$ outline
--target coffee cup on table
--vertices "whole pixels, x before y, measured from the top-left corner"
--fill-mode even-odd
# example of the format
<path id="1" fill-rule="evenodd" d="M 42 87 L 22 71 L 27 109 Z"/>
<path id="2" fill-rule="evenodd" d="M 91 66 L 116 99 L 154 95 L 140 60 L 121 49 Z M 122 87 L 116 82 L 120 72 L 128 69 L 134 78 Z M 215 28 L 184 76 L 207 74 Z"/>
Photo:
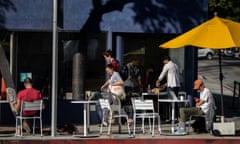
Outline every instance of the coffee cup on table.
<path id="1" fill-rule="evenodd" d="M 184 100 L 184 96 L 181 95 L 180 98 L 181 102 L 182 101 Z"/>

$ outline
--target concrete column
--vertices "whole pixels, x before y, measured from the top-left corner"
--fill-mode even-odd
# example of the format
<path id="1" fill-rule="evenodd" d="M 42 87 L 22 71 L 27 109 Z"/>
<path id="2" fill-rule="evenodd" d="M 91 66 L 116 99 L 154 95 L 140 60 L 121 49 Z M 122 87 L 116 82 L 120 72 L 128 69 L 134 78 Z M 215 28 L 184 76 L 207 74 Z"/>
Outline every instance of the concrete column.
<path id="1" fill-rule="evenodd" d="M 10 63 L 10 71 L 12 75 L 13 80 L 15 83 L 16 89 L 18 86 L 17 87 L 18 82 L 17 84 L 18 74 L 17 68 L 18 64 L 18 34 L 16 32 L 12 32 L 10 35 L 10 61 L 9 59 Z"/>
<path id="2" fill-rule="evenodd" d="M 169 49 L 169 55 L 173 62 L 177 64 L 179 68 L 180 74 L 181 88 L 179 89 L 185 91 L 185 79 L 184 81 L 185 73 L 184 75 L 185 69 L 185 49 L 183 48 L 180 48 L 176 49 Z"/>
<path id="3" fill-rule="evenodd" d="M 84 98 L 85 89 L 84 86 L 84 71 L 85 73 L 84 64 L 84 57 L 83 53 L 79 53 L 81 52 L 77 53 L 76 53 L 73 58 L 73 66 L 72 83 L 72 89 L 73 99 L 76 100 L 81 100 L 79 99 L 83 100 Z"/>
<path id="4" fill-rule="evenodd" d="M 186 90 L 187 94 L 189 94 L 193 96 L 195 95 L 193 89 L 194 82 L 197 78 L 198 66 L 197 49 L 198 48 L 192 47 L 186 47 L 185 50 L 185 56 L 186 54 L 185 61 L 185 78 Z"/>
<path id="5" fill-rule="evenodd" d="M 113 40 L 112 36 L 112 32 L 110 28 L 109 29 L 107 33 L 107 50 L 112 50 L 112 38 Z"/>
<path id="6" fill-rule="evenodd" d="M 119 60 L 120 63 L 124 62 L 123 61 L 124 47 L 123 46 L 124 42 L 122 36 L 117 36 L 116 39 L 116 59 Z"/>

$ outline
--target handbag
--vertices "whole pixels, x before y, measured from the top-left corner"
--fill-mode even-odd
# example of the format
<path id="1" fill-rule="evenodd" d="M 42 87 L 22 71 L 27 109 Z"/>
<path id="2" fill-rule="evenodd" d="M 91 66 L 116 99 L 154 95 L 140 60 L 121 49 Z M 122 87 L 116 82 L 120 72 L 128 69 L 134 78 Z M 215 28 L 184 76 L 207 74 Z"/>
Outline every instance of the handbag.
<path id="1" fill-rule="evenodd" d="M 124 89 L 123 86 L 113 86 L 109 85 L 109 89 L 110 93 L 111 93 L 116 96 L 119 97 L 120 100 L 125 100 L 126 98 L 126 94 Z"/>

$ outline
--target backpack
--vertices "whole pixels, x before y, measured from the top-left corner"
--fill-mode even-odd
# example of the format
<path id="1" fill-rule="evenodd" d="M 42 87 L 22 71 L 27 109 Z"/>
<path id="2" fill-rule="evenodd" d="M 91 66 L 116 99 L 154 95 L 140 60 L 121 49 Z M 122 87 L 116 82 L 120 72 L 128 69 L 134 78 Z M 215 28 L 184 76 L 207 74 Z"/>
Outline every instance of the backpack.
<path id="1" fill-rule="evenodd" d="M 120 70 L 119 73 L 121 77 L 123 80 L 124 82 L 128 77 L 128 69 L 126 65 L 122 65 Z"/>
<path id="2" fill-rule="evenodd" d="M 120 72 L 120 64 L 118 60 L 114 59 L 111 61 L 111 66 L 112 64 L 113 68 L 116 72 Z"/>

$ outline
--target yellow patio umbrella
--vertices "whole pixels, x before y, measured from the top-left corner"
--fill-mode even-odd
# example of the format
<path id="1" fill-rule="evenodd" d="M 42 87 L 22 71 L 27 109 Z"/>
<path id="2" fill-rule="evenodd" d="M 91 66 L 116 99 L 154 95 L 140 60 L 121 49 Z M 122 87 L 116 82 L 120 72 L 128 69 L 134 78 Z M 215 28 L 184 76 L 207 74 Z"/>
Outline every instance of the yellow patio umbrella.
<path id="1" fill-rule="evenodd" d="M 193 46 L 205 48 L 221 49 L 235 47 L 240 47 L 240 23 L 235 22 L 230 20 L 224 19 L 217 16 L 215 16 L 215 17 L 207 21 L 196 27 L 181 35 L 165 43 L 160 45 L 160 47 L 165 48 L 177 48 L 185 46 Z"/>
<path id="2" fill-rule="evenodd" d="M 236 47 L 240 47 L 240 23 L 225 19 L 215 16 L 215 17 L 190 30 L 187 32 L 167 42 L 160 45 L 159 47 L 162 48 L 178 48 L 186 46 L 192 46 L 204 48 L 220 49 Z M 223 82 L 222 84 L 223 78 L 221 60 L 221 55 L 219 55 L 219 74 L 221 93 L 221 113 L 223 117 L 224 115 L 223 94 Z"/>

